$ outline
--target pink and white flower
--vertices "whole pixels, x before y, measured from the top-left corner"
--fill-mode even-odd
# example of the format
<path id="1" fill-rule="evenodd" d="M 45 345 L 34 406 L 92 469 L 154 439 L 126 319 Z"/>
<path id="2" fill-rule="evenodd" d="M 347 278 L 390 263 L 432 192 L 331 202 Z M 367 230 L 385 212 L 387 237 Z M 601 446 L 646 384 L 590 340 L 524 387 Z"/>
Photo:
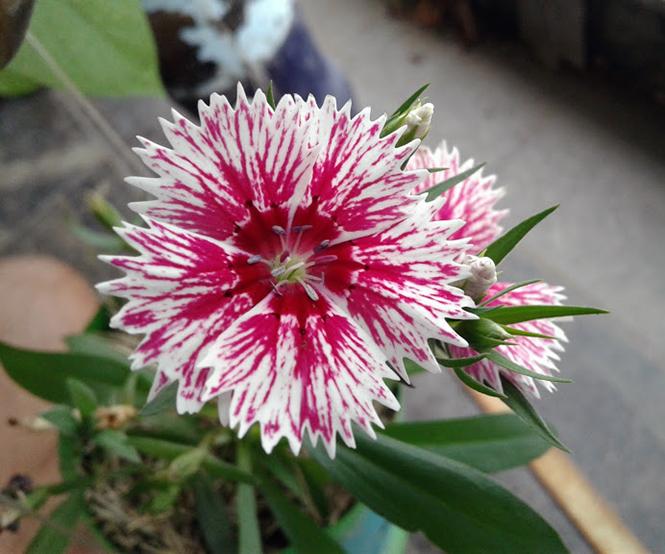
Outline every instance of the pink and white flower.
<path id="1" fill-rule="evenodd" d="M 467 222 L 450 237 L 453 238 L 469 238 L 468 254 L 476 255 L 492 243 L 501 233 L 500 220 L 508 214 L 507 210 L 495 210 L 495 204 L 504 194 L 504 188 L 494 188 L 495 176 L 484 177 L 480 171 L 455 186 L 444 194 L 447 201 L 434 217 L 438 219 L 459 218 Z M 553 337 L 558 340 L 533 337 L 517 336 L 510 339 L 516 344 L 509 346 L 500 346 L 495 349 L 512 361 L 536 373 L 549 376 L 556 370 L 555 361 L 559 360 L 558 352 L 564 351 L 561 342 L 567 342 L 564 332 L 552 320 L 542 319 L 512 325 L 516 329 Z M 424 191 L 473 167 L 473 159 L 461 163 L 457 148 L 449 152 L 444 141 L 434 152 L 421 146 L 409 162 L 408 168 L 444 167 L 446 171 L 433 173 L 417 187 L 416 192 Z M 539 398 L 539 393 L 533 378 L 509 371 L 486 359 L 467 367 L 463 370 L 479 382 L 487 382 L 494 390 L 502 391 L 501 374 L 524 392 Z M 540 283 L 534 283 L 506 293 L 487 305 L 523 306 L 528 305 L 560 305 L 565 298 L 561 293 L 562 288 Z M 450 344 L 449 349 L 454 358 L 472 357 L 477 354 L 473 349 Z M 485 296 L 489 298 L 508 288 L 512 283 L 498 282 L 489 288 Z M 541 385 L 552 392 L 555 388 L 553 382 L 540 380 Z"/>
<path id="2" fill-rule="evenodd" d="M 332 458 L 338 432 L 346 444 L 353 447 L 352 421 L 373 437 L 372 424 L 381 426 L 373 401 L 397 410 L 400 406 L 383 379 L 408 379 L 403 360 L 405 356 L 432 371 L 440 371 L 426 341 L 433 338 L 462 348 L 468 344 L 451 329 L 446 319 L 474 318 L 463 309 L 474 304 L 450 283 L 468 277 L 468 270 L 457 262 L 466 247 L 464 240 L 451 240 L 463 222 L 432 218 L 441 208 L 441 202 L 427 203 L 412 191 L 427 177 L 427 171 L 400 169 L 418 145 L 418 141 L 395 148 L 400 132 L 380 138 L 385 118 L 371 121 L 368 109 L 351 118 L 349 104 L 338 110 L 334 98 L 327 98 L 320 109 L 312 99 L 285 96 L 273 111 L 261 91 L 249 102 L 240 88 L 235 109 L 223 97 L 212 95 L 210 106 L 200 103 L 200 127 L 174 112 L 174 122 L 161 122 L 171 150 L 144 139 L 137 153 L 158 178 L 128 178 L 130 183 L 152 194 L 157 199 L 131 205 L 146 221 L 148 228 L 126 225 L 117 232 L 141 254 L 136 257 L 103 257 L 127 275 L 97 286 L 102 292 L 129 299 L 111 325 L 145 337 L 132 355 L 133 369 L 158 364 L 151 398 L 168 383 L 178 380 L 177 411 L 196 413 L 207 400 L 219 397 L 220 419 L 229 421 L 242 437 L 255 422 L 260 424 L 263 448 L 269 453 L 283 436 L 297 454 L 307 431 L 314 444 L 320 437 Z"/>

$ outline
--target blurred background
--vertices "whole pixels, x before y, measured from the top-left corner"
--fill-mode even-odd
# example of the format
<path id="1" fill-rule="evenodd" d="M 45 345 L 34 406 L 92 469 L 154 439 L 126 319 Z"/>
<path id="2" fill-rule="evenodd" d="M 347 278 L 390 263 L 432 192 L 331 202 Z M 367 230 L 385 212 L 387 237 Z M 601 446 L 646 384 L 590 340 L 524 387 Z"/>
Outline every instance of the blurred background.
<path id="1" fill-rule="evenodd" d="M 665 278 L 665 2 L 658 0 L 314 0 L 297 3 L 287 0 L 229 0 L 220 3 L 143 0 L 158 43 L 163 80 L 172 98 L 97 98 L 92 101 L 124 143 L 135 147 L 136 134 L 164 143 L 156 116 L 169 117 L 174 102 L 189 110 L 213 91 L 233 93 L 238 79 L 249 88 L 263 87 L 272 79 L 278 93 L 334 94 L 343 100 L 353 97 L 356 108 L 371 105 L 375 116 L 392 111 L 423 83 L 431 83 L 426 95 L 435 106 L 433 129 L 425 141 L 432 149 L 442 140 L 459 147 L 462 157 L 486 162 L 485 174 L 495 174 L 508 192 L 499 207 L 512 210 L 506 228 L 554 204 L 562 207 L 537 228 L 503 264 L 505 281 L 539 278 L 565 287 L 570 303 L 611 309 L 610 317 L 580 319 L 564 326 L 572 340 L 559 366 L 563 376 L 576 381 L 534 402 L 537 409 L 554 424 L 584 474 L 650 551 L 661 552 L 665 541 L 665 405 L 660 398 L 665 390 Z M 19 98 L 0 99 L 0 256 L 31 253 L 50 254 L 75 266 L 92 284 L 113 274 L 95 258 L 97 250 L 79 239 L 71 224 L 97 226 L 86 202 L 95 190 L 121 207 L 138 195 L 121 181 L 138 169 L 115 149 L 70 94 L 42 90 Z M 479 411 L 453 377 L 423 375 L 406 397 L 408 418 L 423 419 L 469 415 Z M 502 474 L 498 478 L 554 524 L 573 553 L 593 551 L 527 469 Z M 433 552 L 424 539 L 413 537 L 412 553 Z M 192 12 L 199 4 L 209 11 Z"/>

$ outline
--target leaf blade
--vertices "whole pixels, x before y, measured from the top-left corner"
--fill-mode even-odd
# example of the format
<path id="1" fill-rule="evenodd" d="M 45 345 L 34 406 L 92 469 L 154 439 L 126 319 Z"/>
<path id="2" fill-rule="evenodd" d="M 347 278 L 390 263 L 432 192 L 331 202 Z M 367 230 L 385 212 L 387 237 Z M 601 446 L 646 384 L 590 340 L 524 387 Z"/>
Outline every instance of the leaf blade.
<path id="1" fill-rule="evenodd" d="M 560 553 L 567 551 L 558 535 L 540 516 L 521 501 L 482 473 L 470 467 L 385 436 L 379 436 L 375 441 L 358 433 L 356 452 L 343 447 L 338 450 L 336 461 L 331 461 L 321 448 L 311 450 L 312 455 L 338 482 L 375 512 L 408 531 L 423 531 L 432 542 L 450 554 L 473 552 L 513 553 L 518 552 Z"/>
<path id="2" fill-rule="evenodd" d="M 533 227 L 558 208 L 558 205 L 547 209 L 521 222 L 506 233 L 497 239 L 487 247 L 484 256 L 491 258 L 497 266 L 505 257 L 522 239 Z"/>

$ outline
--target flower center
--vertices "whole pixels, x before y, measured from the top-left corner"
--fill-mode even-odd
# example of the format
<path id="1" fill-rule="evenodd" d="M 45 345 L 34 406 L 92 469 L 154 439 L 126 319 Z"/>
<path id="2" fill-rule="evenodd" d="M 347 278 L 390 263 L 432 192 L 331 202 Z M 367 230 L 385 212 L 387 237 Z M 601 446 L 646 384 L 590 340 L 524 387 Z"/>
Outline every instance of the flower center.
<path id="1" fill-rule="evenodd" d="M 255 255 L 248 258 L 247 263 L 251 265 L 260 262 L 269 266 L 273 289 L 276 294 L 281 294 L 280 288 L 293 283 L 297 283 L 301 285 L 309 298 L 313 301 L 320 299 L 316 289 L 324 284 L 324 274 L 322 266 L 336 260 L 338 256 L 321 254 L 330 244 L 329 240 L 322 241 L 311 249 L 302 252 L 300 246 L 303 233 L 311 229 L 311 225 L 293 227 L 290 233 L 280 226 L 274 225 L 272 231 L 279 236 L 281 243 L 281 253 L 271 261 L 263 259 L 262 255 Z"/>

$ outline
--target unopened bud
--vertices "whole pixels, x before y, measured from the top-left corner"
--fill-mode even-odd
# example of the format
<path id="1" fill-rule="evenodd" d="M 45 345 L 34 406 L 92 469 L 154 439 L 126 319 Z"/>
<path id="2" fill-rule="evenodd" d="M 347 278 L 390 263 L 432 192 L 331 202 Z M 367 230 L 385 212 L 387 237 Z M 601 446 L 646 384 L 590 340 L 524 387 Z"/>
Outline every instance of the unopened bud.
<path id="1" fill-rule="evenodd" d="M 418 101 L 415 106 L 408 112 L 404 120 L 403 124 L 407 126 L 404 137 L 409 136 L 409 140 L 418 139 L 424 139 L 430 130 L 434 108 L 433 104 L 429 103 L 422 105 Z"/>
<path id="2" fill-rule="evenodd" d="M 416 139 L 424 139 L 430 130 L 434 108 L 432 103 L 421 104 L 421 100 L 417 100 L 412 106 L 402 113 L 396 113 L 387 120 L 381 133 L 382 138 L 404 127 L 406 127 L 396 146 L 402 146 Z"/>
<path id="3" fill-rule="evenodd" d="M 501 345 L 510 344 L 509 339 L 515 338 L 498 324 L 488 319 L 482 318 L 476 320 L 462 321 L 456 328 L 456 332 L 468 342 L 470 347 L 479 352 L 494 348 Z"/>
<path id="4" fill-rule="evenodd" d="M 467 255 L 463 263 L 469 267 L 472 275 L 466 280 L 465 291 L 466 295 L 477 301 L 482 300 L 490 289 L 497 281 L 496 267 L 494 261 L 488 257 L 480 257 Z"/>

